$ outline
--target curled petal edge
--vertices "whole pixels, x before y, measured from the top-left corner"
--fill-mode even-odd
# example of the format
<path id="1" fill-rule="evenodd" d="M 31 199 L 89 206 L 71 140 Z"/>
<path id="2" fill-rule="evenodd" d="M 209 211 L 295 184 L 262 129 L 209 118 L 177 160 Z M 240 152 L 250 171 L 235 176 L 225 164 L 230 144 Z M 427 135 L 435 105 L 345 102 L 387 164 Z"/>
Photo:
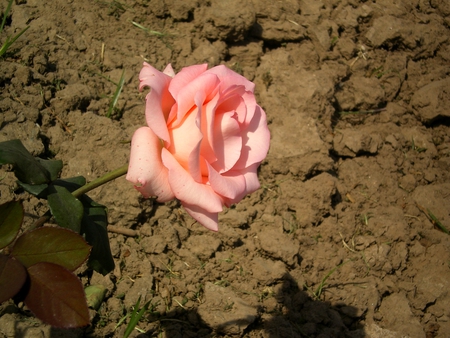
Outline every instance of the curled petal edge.
<path id="1" fill-rule="evenodd" d="M 223 207 L 223 203 L 221 197 L 215 193 L 213 189 L 208 185 L 196 182 L 193 178 L 177 161 L 167 149 L 163 148 L 162 151 L 162 160 L 164 165 L 168 170 L 168 178 L 170 186 L 176 198 L 187 205 L 194 206 L 209 213 L 216 213 L 222 211 Z"/>
<path id="2" fill-rule="evenodd" d="M 208 212 L 197 206 L 184 203 L 182 203 L 183 206 L 190 216 L 196 220 L 199 223 L 208 229 L 217 232 L 218 230 L 218 213 L 214 213 Z"/>
<path id="3" fill-rule="evenodd" d="M 164 166 L 161 159 L 161 143 L 159 139 L 149 127 L 141 127 L 134 133 L 131 144 L 130 162 L 126 179 L 135 184 L 135 187 L 144 197 L 157 196 L 157 202 L 166 202 L 171 200 L 175 197 L 170 187 L 168 177 L 168 170 Z"/>

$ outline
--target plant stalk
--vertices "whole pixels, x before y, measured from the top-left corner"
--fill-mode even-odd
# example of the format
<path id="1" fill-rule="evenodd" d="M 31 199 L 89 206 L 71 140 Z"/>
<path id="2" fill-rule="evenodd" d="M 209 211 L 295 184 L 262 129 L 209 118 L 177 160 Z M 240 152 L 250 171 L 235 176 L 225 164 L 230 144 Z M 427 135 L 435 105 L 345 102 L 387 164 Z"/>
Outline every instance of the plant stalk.
<path id="1" fill-rule="evenodd" d="M 86 193 L 106 183 L 126 174 L 128 170 L 128 164 L 127 164 L 123 166 L 110 172 L 109 172 L 101 177 L 98 178 L 87 184 L 72 192 L 72 195 L 77 198 Z"/>
<path id="2" fill-rule="evenodd" d="M 86 193 L 100 186 L 121 176 L 127 173 L 128 169 L 128 164 L 127 164 L 119 168 L 102 176 L 72 192 L 72 195 L 77 198 Z M 31 230 L 42 226 L 51 218 L 51 213 L 49 209 L 48 211 L 35 222 L 31 228 Z"/>

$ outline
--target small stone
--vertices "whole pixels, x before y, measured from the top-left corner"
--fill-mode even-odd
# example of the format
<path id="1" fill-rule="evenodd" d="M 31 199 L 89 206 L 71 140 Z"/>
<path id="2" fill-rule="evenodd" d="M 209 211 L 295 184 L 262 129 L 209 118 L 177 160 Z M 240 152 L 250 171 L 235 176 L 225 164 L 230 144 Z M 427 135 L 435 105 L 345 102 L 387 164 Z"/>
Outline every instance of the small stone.
<path id="1" fill-rule="evenodd" d="M 253 272 L 253 277 L 259 280 L 262 284 L 267 285 L 274 283 L 276 280 L 281 279 L 286 272 L 286 268 L 284 264 L 280 261 L 267 260 L 261 257 L 255 257 L 252 261 L 251 269 Z"/>
<path id="2" fill-rule="evenodd" d="M 336 134 L 333 140 L 334 147 L 336 152 L 341 156 L 347 156 L 354 157 L 359 154 L 365 152 L 365 153 L 376 154 L 381 147 L 382 143 L 382 140 L 380 135 L 376 133 L 369 134 L 369 131 L 366 133 L 360 130 L 349 130 L 347 129 L 338 134 Z"/>
<path id="3" fill-rule="evenodd" d="M 56 93 L 56 98 L 51 100 L 51 103 L 55 111 L 59 113 L 66 111 L 75 110 L 79 109 L 83 112 L 88 107 L 90 102 L 93 98 L 91 94 L 90 89 L 88 86 L 81 84 L 69 84 L 62 90 Z"/>
<path id="4" fill-rule="evenodd" d="M 383 314 L 383 319 L 380 324 L 385 327 L 388 327 L 400 333 L 404 336 L 415 337 L 425 337 L 425 334 L 419 320 L 413 314 L 410 308 L 408 299 L 404 293 L 395 293 L 385 298 L 384 298 L 378 311 Z"/>
<path id="5" fill-rule="evenodd" d="M 258 235 L 260 242 L 261 248 L 265 251 L 272 255 L 275 259 L 280 259 L 284 262 L 289 265 L 293 265 L 298 262 L 298 253 L 300 245 L 297 240 L 293 239 L 288 241 L 285 237 L 288 236 L 280 231 L 275 229 L 267 228 L 261 231 Z"/>
<path id="6" fill-rule="evenodd" d="M 211 6 L 202 8 L 200 13 L 203 23 L 203 33 L 207 39 L 214 39 L 236 41 L 243 39 L 255 22 L 255 15 L 254 8 L 249 3 L 238 0 L 230 0 L 225 2 L 221 1 L 212 2 Z M 234 10 L 230 12 L 228 8 L 233 8 Z"/>
<path id="7" fill-rule="evenodd" d="M 222 242 L 217 238 L 212 236 L 206 235 L 196 235 L 188 237 L 186 247 L 189 248 L 192 253 L 201 259 L 204 260 L 211 258 L 218 249 Z"/>
<path id="8" fill-rule="evenodd" d="M 148 301 L 152 299 L 153 293 L 153 277 L 148 274 L 141 277 L 143 278 L 138 278 L 129 289 L 125 291 L 125 295 L 124 302 L 125 307 L 130 308 L 136 304 L 140 297 L 140 304 L 144 304 Z"/>
<path id="9" fill-rule="evenodd" d="M 198 313 L 203 321 L 209 326 L 213 328 L 217 331 L 227 335 L 241 335 L 248 326 L 256 320 L 257 316 L 257 309 L 248 304 L 232 291 L 230 289 L 218 286 L 211 283 L 206 283 L 204 293 L 204 301 L 198 308 Z"/>
<path id="10" fill-rule="evenodd" d="M 438 117 L 450 117 L 450 112 L 448 108 L 450 101 L 448 97 L 448 89 L 450 86 L 450 78 L 433 82 L 426 85 L 415 92 L 411 100 L 411 104 L 417 114 L 423 122 L 430 123 Z"/>
<path id="11" fill-rule="evenodd" d="M 161 235 L 154 235 L 150 237 L 145 237 L 141 240 L 140 244 L 143 250 L 147 253 L 152 253 L 159 254 L 163 252 L 167 246 L 163 236 Z"/>
<path id="12" fill-rule="evenodd" d="M 400 187 L 409 192 L 414 190 L 416 186 L 416 180 L 413 174 L 407 174 L 400 179 Z"/>
<path id="13" fill-rule="evenodd" d="M 434 171 L 432 170 L 425 170 L 424 173 L 424 178 L 427 182 L 431 183 L 436 179 L 436 175 Z"/>

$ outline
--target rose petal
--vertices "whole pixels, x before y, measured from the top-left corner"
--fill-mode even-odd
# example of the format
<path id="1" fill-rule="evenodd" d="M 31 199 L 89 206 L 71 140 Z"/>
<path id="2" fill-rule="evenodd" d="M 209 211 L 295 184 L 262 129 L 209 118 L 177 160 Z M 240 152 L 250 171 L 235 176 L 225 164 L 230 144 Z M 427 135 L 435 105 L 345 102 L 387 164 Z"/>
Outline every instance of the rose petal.
<path id="1" fill-rule="evenodd" d="M 246 107 L 246 112 L 245 119 L 242 123 L 242 127 L 247 128 L 249 124 L 253 118 L 254 115 L 258 105 L 257 105 L 255 97 L 253 93 L 247 92 L 243 94 L 242 98 L 245 103 Z"/>
<path id="2" fill-rule="evenodd" d="M 246 107 L 247 102 L 244 101 L 242 96 L 246 94 L 244 86 L 233 86 L 228 90 L 224 93 L 221 94 L 221 99 L 218 105 L 218 111 L 235 111 L 238 115 L 238 120 L 240 124 L 244 123 L 246 118 L 247 112 L 247 105 Z"/>
<path id="3" fill-rule="evenodd" d="M 166 141 L 169 140 L 167 127 L 166 125 L 166 121 L 171 108 L 175 102 L 168 89 L 169 84 L 172 79 L 169 75 L 159 71 L 145 62 L 139 76 L 140 82 L 139 88 L 141 92 L 144 87 L 150 87 L 151 89 L 150 93 L 146 95 L 146 120 L 147 124 L 154 132 L 158 137 Z M 171 67 L 169 64 L 165 70 L 170 73 Z"/>
<path id="4" fill-rule="evenodd" d="M 162 110 L 162 106 L 161 99 L 156 91 L 151 90 L 146 97 L 146 102 L 145 115 L 147 124 L 159 138 L 169 143 L 170 139 L 169 134 L 166 122 L 168 111 L 167 114 Z"/>
<path id="5" fill-rule="evenodd" d="M 205 75 L 201 75 L 196 78 L 183 88 L 179 89 L 177 96 L 174 96 L 176 100 L 178 106 L 177 117 L 177 122 L 181 122 L 185 115 L 195 104 L 201 102 L 195 102 L 195 99 L 201 97 L 203 98 L 201 104 L 210 100 L 214 97 L 218 90 L 219 82 L 218 78 L 213 74 L 209 74 Z"/>
<path id="6" fill-rule="evenodd" d="M 203 64 L 201 65 L 196 65 L 185 67 L 177 74 L 175 76 L 171 82 L 169 90 L 173 97 L 177 97 L 180 91 L 186 87 L 191 82 L 201 74 L 207 70 L 208 64 Z"/>
<path id="7" fill-rule="evenodd" d="M 165 202 L 171 200 L 175 197 L 170 187 L 168 179 L 168 170 L 164 166 L 161 159 L 161 142 L 149 127 L 141 127 L 134 133 L 131 144 L 131 151 L 128 171 L 126 179 L 136 185 L 136 189 L 146 197 L 154 196 L 158 196 L 158 202 Z"/>
<path id="8" fill-rule="evenodd" d="M 175 75 L 175 73 L 170 63 L 169 63 L 164 70 L 163 73 L 173 78 Z"/>
<path id="9" fill-rule="evenodd" d="M 201 176 L 199 159 L 200 153 L 200 148 L 203 136 L 199 128 L 199 113 L 197 107 L 194 107 L 191 112 L 188 113 L 182 123 L 175 128 L 169 126 L 170 144 L 167 148 L 179 164 L 187 171 L 188 171 L 195 181 L 200 182 L 202 181 Z"/>
<path id="10" fill-rule="evenodd" d="M 209 173 L 209 182 L 211 186 L 214 191 L 222 196 L 233 200 L 242 194 L 246 192 L 246 182 L 244 177 L 241 172 L 232 172 L 225 175 L 220 175 L 211 165 L 207 164 Z"/>
<path id="11" fill-rule="evenodd" d="M 197 206 L 193 205 L 189 205 L 185 203 L 181 202 L 183 206 L 186 210 L 195 220 L 208 229 L 214 231 L 218 231 L 218 213 L 213 213 L 207 212 Z"/>
<path id="12" fill-rule="evenodd" d="M 221 92 L 221 103 L 226 101 L 234 97 L 242 97 L 245 93 L 246 91 L 244 86 L 242 85 L 232 85 Z"/>
<path id="13" fill-rule="evenodd" d="M 228 112 L 220 114 L 216 114 L 214 124 L 213 141 L 212 139 L 214 152 L 217 160 L 212 166 L 221 173 L 228 171 L 234 166 L 241 156 L 241 151 L 243 143 L 242 135 L 239 123 L 237 120 L 237 114 L 234 112 Z"/>
<path id="14" fill-rule="evenodd" d="M 241 156 L 232 170 L 240 170 L 246 168 L 252 164 L 259 163 L 266 157 L 269 148 L 270 140 L 270 132 L 267 126 L 266 115 L 261 107 L 257 106 L 252 119 L 246 129 L 242 131 L 243 137 L 243 144 Z"/>
<path id="15" fill-rule="evenodd" d="M 201 124 L 201 130 L 203 135 L 203 139 L 201 145 L 201 153 L 208 163 L 212 163 L 218 161 L 213 149 L 212 143 L 214 138 L 214 128 L 216 108 L 217 103 L 219 99 L 219 95 L 217 95 L 202 107 Z M 205 166 L 203 171 L 203 175 L 207 176 L 208 172 L 206 166 Z"/>
<path id="16" fill-rule="evenodd" d="M 210 73 L 215 74 L 219 77 L 221 84 L 221 89 L 225 89 L 234 85 L 243 85 L 247 91 L 254 92 L 255 84 L 247 79 L 241 75 L 235 72 L 223 65 L 219 65 L 208 70 L 204 73 Z"/>
<path id="17" fill-rule="evenodd" d="M 234 175 L 238 176 L 240 175 L 244 178 L 245 182 L 245 190 L 239 194 L 234 198 L 225 198 L 224 201 L 226 206 L 229 207 L 233 204 L 240 202 L 246 195 L 254 192 L 259 189 L 260 185 L 257 174 L 257 170 L 259 166 L 259 163 L 256 163 L 240 171 L 235 172 L 231 171 L 225 174 L 228 175 Z"/>
<path id="18" fill-rule="evenodd" d="M 192 176 L 196 182 L 203 183 L 203 172 L 206 171 L 204 167 L 205 160 L 202 155 L 202 148 L 203 140 L 205 139 L 204 135 L 205 135 L 201 128 L 205 123 L 202 117 L 204 108 L 203 103 L 205 99 L 205 93 L 201 92 L 197 92 L 195 98 L 195 103 L 197 107 L 195 122 L 195 127 L 200 131 L 201 137 L 199 138 L 199 142 L 189 156 L 188 162 L 189 166 L 189 171 Z"/>
<path id="19" fill-rule="evenodd" d="M 246 194 L 250 194 L 254 192 L 260 188 L 260 184 L 257 173 L 257 170 L 260 164 L 261 163 L 256 163 L 246 168 L 245 171 L 241 171 L 241 173 L 244 177 L 246 182 Z M 240 197 L 243 198 L 244 196 Z M 240 200 L 236 201 L 237 202 Z"/>
<path id="20" fill-rule="evenodd" d="M 205 212 L 214 213 L 222 211 L 222 200 L 209 185 L 196 182 L 192 177 L 177 161 L 167 149 L 163 148 L 162 151 L 162 161 L 169 171 L 169 175 L 168 177 L 171 188 L 176 198 L 182 202 L 190 206 L 196 206 L 198 210 L 204 210 Z"/>
<path id="21" fill-rule="evenodd" d="M 140 82 L 139 86 L 139 90 L 142 91 L 144 87 L 150 87 L 155 91 L 161 96 L 163 92 L 168 86 L 172 79 L 170 76 L 160 71 L 145 62 L 144 61 L 142 70 L 140 71 L 139 78 Z"/>

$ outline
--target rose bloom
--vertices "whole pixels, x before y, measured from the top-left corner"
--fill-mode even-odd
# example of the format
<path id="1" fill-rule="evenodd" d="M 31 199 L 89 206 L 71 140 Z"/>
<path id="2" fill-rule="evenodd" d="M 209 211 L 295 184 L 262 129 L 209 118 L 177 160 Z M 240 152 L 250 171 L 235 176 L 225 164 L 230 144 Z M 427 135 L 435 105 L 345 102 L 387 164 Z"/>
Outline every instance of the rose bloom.
<path id="1" fill-rule="evenodd" d="M 228 206 L 238 202 L 246 195 L 258 189 L 260 185 L 257 176 L 257 168 L 266 156 L 269 148 L 270 136 L 264 110 L 255 102 L 254 91 L 254 84 L 242 76 L 222 65 L 207 69 L 207 64 L 185 67 L 176 75 L 169 64 L 162 73 L 145 62 L 140 74 L 140 92 L 146 87 L 152 88 L 146 97 L 145 117 L 148 126 L 139 128 L 132 137 L 130 161 L 126 179 L 134 183 L 137 190 L 146 197 L 157 196 L 157 202 L 164 202 L 177 198 L 189 214 L 202 225 L 214 231 L 218 231 L 218 212 L 222 211 L 223 205 Z"/>

